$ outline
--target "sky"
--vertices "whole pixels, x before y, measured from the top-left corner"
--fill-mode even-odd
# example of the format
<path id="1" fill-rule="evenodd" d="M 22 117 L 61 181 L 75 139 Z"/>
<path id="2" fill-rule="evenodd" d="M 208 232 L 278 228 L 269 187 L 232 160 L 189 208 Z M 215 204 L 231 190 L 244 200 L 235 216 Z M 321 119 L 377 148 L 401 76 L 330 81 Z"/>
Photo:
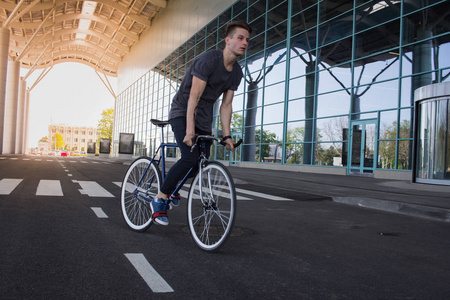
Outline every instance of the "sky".
<path id="1" fill-rule="evenodd" d="M 55 66 L 31 91 L 30 97 L 28 147 L 37 147 L 39 140 L 43 137 L 48 135 L 48 126 L 51 124 L 65 124 L 71 126 L 91 126 L 96 127 L 101 117 L 102 111 L 109 108 L 114 108 L 114 98 L 97 75 L 93 69 L 85 65 L 77 63 L 62 63 Z M 42 72 L 42 69 L 33 72 L 27 80 L 27 87 L 30 88 L 35 82 Z M 116 85 L 117 79 L 112 77 L 107 77 L 116 93 L 117 93 Z M 21 76 L 25 76 L 29 70 L 21 69 Z"/>

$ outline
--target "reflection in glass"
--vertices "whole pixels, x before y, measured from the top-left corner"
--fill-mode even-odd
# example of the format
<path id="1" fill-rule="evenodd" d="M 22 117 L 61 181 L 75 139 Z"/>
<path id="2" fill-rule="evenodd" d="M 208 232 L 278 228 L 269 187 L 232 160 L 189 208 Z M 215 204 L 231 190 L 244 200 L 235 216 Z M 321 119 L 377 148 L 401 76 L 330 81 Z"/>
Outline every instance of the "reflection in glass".
<path id="1" fill-rule="evenodd" d="M 387 169 L 395 169 L 395 152 L 396 142 L 394 141 L 380 141 L 378 144 L 378 168 Z"/>
<path id="2" fill-rule="evenodd" d="M 299 143 L 301 144 L 291 143 L 293 144 L 286 144 L 285 152 L 286 150 L 285 159 L 285 163 L 288 164 L 303 164 L 303 144 Z"/>
<path id="3" fill-rule="evenodd" d="M 340 91 L 332 93 L 317 96 L 317 117 L 324 117 L 338 115 L 347 114 L 350 103 L 350 97 L 346 91 Z"/>
<path id="4" fill-rule="evenodd" d="M 316 143 L 315 148 L 316 153 L 315 154 L 315 165 L 328 166 L 342 166 L 342 142 L 337 145 L 327 143 Z"/>
<path id="5" fill-rule="evenodd" d="M 397 169 L 404 170 L 409 170 L 411 169 L 410 164 L 410 158 L 411 142 L 407 140 L 402 140 L 398 142 L 398 160 L 397 165 L 398 163 Z"/>
<path id="6" fill-rule="evenodd" d="M 274 103 L 283 102 L 284 102 L 285 94 L 285 82 L 269 86 L 266 85 L 265 89 L 264 90 L 264 104 L 266 105 Z"/>
<path id="7" fill-rule="evenodd" d="M 382 139 L 391 139 L 395 140 L 397 136 L 397 110 L 392 110 L 394 111 L 384 111 L 380 113 L 380 125 L 379 138 Z"/>
<path id="8" fill-rule="evenodd" d="M 361 112 L 366 112 L 380 110 L 385 109 L 398 108 L 398 80 L 394 80 L 375 84 L 370 86 L 366 86 L 358 88 L 357 91 L 364 90 L 365 92 L 360 93 L 357 97 L 360 102 L 360 108 Z"/>
<path id="9" fill-rule="evenodd" d="M 412 119 L 413 121 L 412 110 L 413 109 L 402 109 L 400 112 L 400 127 L 399 138 L 402 139 L 408 139 L 412 138 L 413 129 L 412 125 L 413 125 Z"/>

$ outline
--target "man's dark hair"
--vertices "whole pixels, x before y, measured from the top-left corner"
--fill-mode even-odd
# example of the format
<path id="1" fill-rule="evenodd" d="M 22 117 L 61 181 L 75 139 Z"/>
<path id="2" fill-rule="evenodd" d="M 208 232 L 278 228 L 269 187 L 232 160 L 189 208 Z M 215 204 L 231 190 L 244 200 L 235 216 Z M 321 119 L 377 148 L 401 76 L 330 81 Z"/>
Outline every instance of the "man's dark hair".
<path id="1" fill-rule="evenodd" d="M 250 35 L 252 33 L 252 29 L 251 28 L 246 22 L 237 20 L 239 21 L 234 21 L 227 24 L 226 29 L 225 37 L 230 37 L 233 35 L 236 28 L 242 28 L 248 31 Z"/>

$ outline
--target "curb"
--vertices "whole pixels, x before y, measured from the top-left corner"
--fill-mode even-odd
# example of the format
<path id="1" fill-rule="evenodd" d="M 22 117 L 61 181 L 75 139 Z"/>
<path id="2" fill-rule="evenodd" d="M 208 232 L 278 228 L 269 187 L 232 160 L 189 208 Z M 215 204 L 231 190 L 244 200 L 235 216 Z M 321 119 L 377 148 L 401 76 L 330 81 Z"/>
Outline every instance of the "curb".
<path id="1" fill-rule="evenodd" d="M 412 204 L 400 202 L 369 198 L 349 197 L 331 197 L 334 202 L 345 204 L 358 206 L 373 209 L 390 212 L 417 217 L 439 221 L 448 222 L 450 223 L 450 209 L 440 208 L 435 207 Z"/>

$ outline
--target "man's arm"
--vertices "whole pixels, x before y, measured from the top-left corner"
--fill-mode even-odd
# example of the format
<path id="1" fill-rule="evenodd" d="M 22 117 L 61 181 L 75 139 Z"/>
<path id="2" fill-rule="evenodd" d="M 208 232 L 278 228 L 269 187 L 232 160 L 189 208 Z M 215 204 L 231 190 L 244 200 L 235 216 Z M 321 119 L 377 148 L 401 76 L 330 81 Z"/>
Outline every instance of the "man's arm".
<path id="1" fill-rule="evenodd" d="M 222 103 L 220 109 L 220 117 L 222 128 L 223 136 L 230 136 L 231 134 L 231 129 L 230 127 L 232 115 L 232 102 L 234 95 L 234 91 L 230 90 L 227 90 L 223 95 Z M 227 143 L 226 148 L 229 150 L 234 151 L 233 141 L 232 139 L 228 139 L 224 141 Z"/>
<path id="2" fill-rule="evenodd" d="M 201 96 L 205 89 L 207 83 L 195 76 L 193 76 L 191 88 L 187 106 L 186 121 L 186 135 L 183 141 L 187 146 L 192 146 L 192 139 L 195 135 L 195 110 L 197 106 Z"/>

